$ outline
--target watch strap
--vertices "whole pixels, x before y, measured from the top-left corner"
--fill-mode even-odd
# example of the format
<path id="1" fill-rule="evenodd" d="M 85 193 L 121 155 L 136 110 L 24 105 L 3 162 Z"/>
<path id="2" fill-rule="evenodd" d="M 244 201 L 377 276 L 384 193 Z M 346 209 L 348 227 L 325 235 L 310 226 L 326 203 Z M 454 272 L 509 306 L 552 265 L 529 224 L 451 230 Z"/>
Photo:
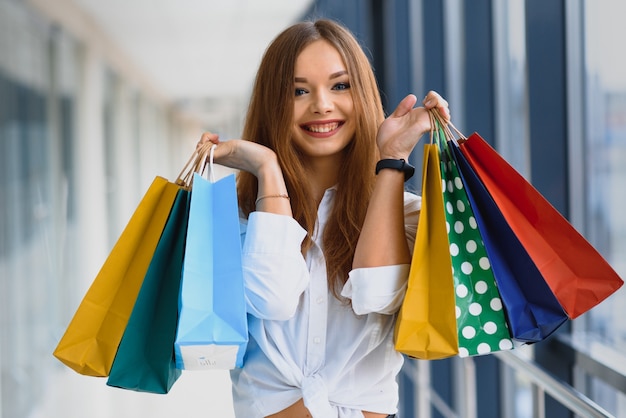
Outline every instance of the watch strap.
<path id="1" fill-rule="evenodd" d="M 413 176 L 415 171 L 415 167 L 414 167 L 403 159 L 381 159 L 376 165 L 375 173 L 378 174 L 380 170 L 385 169 L 392 169 L 404 172 L 405 182 Z"/>

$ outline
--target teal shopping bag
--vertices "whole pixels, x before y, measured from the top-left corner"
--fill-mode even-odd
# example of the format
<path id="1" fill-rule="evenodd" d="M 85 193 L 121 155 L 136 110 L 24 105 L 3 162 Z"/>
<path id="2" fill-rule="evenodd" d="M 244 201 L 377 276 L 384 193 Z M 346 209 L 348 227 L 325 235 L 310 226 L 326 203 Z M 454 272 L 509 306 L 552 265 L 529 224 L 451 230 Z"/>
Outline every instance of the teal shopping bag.
<path id="1" fill-rule="evenodd" d="M 178 192 L 164 229 L 149 266 L 113 363 L 107 385 L 144 392 L 167 393 L 182 372 L 175 367 L 174 346 L 178 316 L 178 305 L 181 275 L 189 209 L 189 192 L 181 188 Z"/>
<path id="2" fill-rule="evenodd" d="M 188 370 L 231 369 L 243 366 L 243 358 L 248 340 L 247 320 L 244 293 L 241 247 L 235 177 L 230 175 L 216 182 L 209 181 L 195 172 L 192 184 L 189 218 L 180 297 L 178 329 L 175 344 L 176 364 L 178 368 Z"/>

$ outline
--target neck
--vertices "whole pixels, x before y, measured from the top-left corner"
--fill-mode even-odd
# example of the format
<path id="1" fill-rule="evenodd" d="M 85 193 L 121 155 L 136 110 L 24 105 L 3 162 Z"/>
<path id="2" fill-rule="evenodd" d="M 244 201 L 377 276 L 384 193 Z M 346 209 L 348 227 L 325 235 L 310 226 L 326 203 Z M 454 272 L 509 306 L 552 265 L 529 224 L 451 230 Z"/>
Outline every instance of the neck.
<path id="1" fill-rule="evenodd" d="M 321 159 L 313 159 L 307 163 L 307 170 L 310 176 L 311 189 L 318 204 L 321 200 L 325 191 L 336 184 L 338 180 L 339 171 L 342 160 L 341 156 L 335 156 Z"/>

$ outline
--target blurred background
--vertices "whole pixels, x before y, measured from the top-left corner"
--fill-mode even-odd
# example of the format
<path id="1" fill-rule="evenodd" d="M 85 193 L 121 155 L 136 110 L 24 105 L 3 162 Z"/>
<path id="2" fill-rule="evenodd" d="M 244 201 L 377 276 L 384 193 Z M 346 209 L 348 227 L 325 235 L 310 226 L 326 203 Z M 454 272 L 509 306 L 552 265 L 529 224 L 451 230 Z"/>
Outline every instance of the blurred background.
<path id="1" fill-rule="evenodd" d="M 102 379 L 77 375 L 51 355 L 83 296 L 155 175 L 175 179 L 203 130 L 218 132 L 224 139 L 239 137 L 256 68 L 268 42 L 289 24 L 306 18 L 325 17 L 340 20 L 354 32 L 370 56 L 388 113 L 408 92 L 423 97 L 428 90 L 436 90 L 449 100 L 455 126 L 467 135 L 475 131 L 497 148 L 605 257 L 623 278 L 626 274 L 626 62 L 621 44 L 625 37 L 626 2 L 619 0 L 231 0 L 0 0 L 0 418 L 233 417 L 227 372 L 184 373 L 168 395 L 148 395 L 107 387 Z M 591 312 L 567 324 L 545 342 L 508 353 L 473 358 L 426 362 L 408 360 L 401 376 L 401 418 L 458 417 L 533 417 L 626 416 L 626 295 L 622 289 Z M 421 151 L 417 149 L 413 164 L 421 165 Z M 419 192 L 418 175 L 409 186 Z"/>

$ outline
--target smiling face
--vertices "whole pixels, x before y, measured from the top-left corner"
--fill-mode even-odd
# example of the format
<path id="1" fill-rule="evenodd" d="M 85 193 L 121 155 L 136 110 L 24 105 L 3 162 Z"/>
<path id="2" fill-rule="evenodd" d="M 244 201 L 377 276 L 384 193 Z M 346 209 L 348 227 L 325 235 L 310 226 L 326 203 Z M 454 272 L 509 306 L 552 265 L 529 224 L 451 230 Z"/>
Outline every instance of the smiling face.
<path id="1" fill-rule="evenodd" d="M 356 123 L 354 115 L 354 106 L 350 86 L 350 81 L 345 63 L 339 53 L 331 44 L 324 40 L 317 40 L 305 47 L 295 61 L 294 84 L 294 121 L 292 137 L 295 145 L 302 151 L 304 155 L 312 159 L 341 158 L 341 153 L 354 137 Z"/>

